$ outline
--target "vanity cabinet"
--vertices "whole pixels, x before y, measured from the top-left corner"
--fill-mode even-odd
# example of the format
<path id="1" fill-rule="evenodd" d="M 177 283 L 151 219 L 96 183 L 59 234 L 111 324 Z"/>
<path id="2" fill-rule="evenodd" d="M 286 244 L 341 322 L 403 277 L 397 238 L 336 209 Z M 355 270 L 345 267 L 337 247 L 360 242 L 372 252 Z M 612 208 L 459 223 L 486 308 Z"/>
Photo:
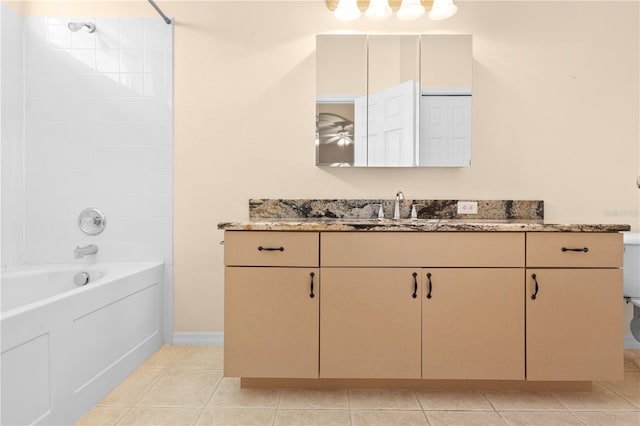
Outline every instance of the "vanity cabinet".
<path id="1" fill-rule="evenodd" d="M 498 380 L 523 380 L 525 376 L 524 347 L 524 270 L 515 268 L 427 268 L 422 270 L 422 378 L 427 379 L 475 379 Z"/>
<path id="2" fill-rule="evenodd" d="M 523 383 L 527 381 L 584 383 L 594 380 L 620 380 L 623 375 L 622 306 L 622 234 L 615 232 L 397 232 L 225 231 L 225 375 L 249 378 L 483 380 Z"/>
<path id="3" fill-rule="evenodd" d="M 318 233 L 256 232 L 238 232 L 226 231 L 225 236 L 225 316 L 224 375 L 229 376 L 285 378 L 318 378 L 319 334 L 319 308 L 320 292 L 318 258 Z"/>
<path id="4" fill-rule="evenodd" d="M 388 378 L 419 379 L 421 375 L 421 361 L 420 352 L 421 332 L 420 319 L 421 315 L 419 275 L 420 268 L 328 268 L 322 268 L 322 298 L 320 318 L 320 378 Z"/>
<path id="5" fill-rule="evenodd" d="M 528 233 L 527 237 L 526 306 L 527 380 L 621 380 L 623 376 L 623 357 L 622 312 L 620 306 L 623 294 L 622 285 L 622 234 L 613 233 L 599 234 L 538 234 Z"/>
<path id="6" fill-rule="evenodd" d="M 321 234 L 321 269 L 323 290 L 320 329 L 321 340 L 320 377 L 371 378 L 476 379 L 524 379 L 524 304 L 523 299 L 524 233 L 393 233 L 361 233 L 337 232 Z"/>

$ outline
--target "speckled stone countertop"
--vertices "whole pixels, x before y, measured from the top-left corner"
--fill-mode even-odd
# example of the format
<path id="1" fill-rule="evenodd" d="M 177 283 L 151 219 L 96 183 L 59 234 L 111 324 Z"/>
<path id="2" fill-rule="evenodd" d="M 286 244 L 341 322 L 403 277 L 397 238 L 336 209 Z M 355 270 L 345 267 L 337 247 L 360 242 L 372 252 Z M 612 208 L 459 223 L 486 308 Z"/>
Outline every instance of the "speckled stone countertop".
<path id="1" fill-rule="evenodd" d="M 629 231 L 631 226 L 622 224 L 586 224 L 564 223 L 550 223 L 540 220 L 498 220 L 482 219 L 478 220 L 468 219 L 402 219 L 398 220 L 386 219 L 265 219 L 241 222 L 227 222 L 218 224 L 218 229 L 225 230 L 283 231 L 359 231 L 388 232 L 547 232 L 612 232 Z"/>

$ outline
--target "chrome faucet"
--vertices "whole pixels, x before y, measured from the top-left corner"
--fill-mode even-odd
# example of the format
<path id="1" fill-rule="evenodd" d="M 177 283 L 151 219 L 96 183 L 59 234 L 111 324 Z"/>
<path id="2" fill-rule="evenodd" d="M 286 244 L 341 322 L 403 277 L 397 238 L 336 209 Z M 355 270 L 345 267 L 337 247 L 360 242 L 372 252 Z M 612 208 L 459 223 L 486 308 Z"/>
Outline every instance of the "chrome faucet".
<path id="1" fill-rule="evenodd" d="M 396 195 L 395 203 L 394 208 L 394 212 L 393 219 L 400 219 L 400 201 L 405 199 L 405 197 L 402 191 L 398 191 Z"/>
<path id="2" fill-rule="evenodd" d="M 98 252 L 98 248 L 95 244 L 91 244 L 86 246 L 82 247 L 77 246 L 75 250 L 74 251 L 74 258 L 79 259 L 85 257 L 83 256 L 95 254 Z"/>

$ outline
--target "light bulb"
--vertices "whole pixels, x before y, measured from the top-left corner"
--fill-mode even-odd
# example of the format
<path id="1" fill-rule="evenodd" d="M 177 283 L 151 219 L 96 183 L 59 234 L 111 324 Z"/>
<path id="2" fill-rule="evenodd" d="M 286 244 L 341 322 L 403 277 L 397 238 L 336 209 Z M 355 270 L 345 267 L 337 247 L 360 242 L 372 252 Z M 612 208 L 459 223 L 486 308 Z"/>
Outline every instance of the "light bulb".
<path id="1" fill-rule="evenodd" d="M 401 6 L 397 13 L 397 18 L 405 21 L 418 19 L 425 13 L 425 9 L 420 0 L 402 0 Z"/>
<path id="2" fill-rule="evenodd" d="M 339 0 L 337 7 L 334 11 L 334 15 L 337 19 L 347 21 L 355 20 L 361 15 L 361 11 L 359 9 L 357 5 L 357 0 Z"/>
<path id="3" fill-rule="evenodd" d="M 458 8 L 453 2 L 453 0 L 434 0 L 434 2 L 431 10 L 429 13 L 429 18 L 432 20 L 443 20 L 448 18 L 452 16 L 457 12 Z"/>
<path id="4" fill-rule="evenodd" d="M 376 21 L 381 21 L 386 19 L 392 15 L 392 10 L 389 5 L 388 0 L 371 0 L 369 6 L 365 12 L 365 17 L 371 20 Z"/>

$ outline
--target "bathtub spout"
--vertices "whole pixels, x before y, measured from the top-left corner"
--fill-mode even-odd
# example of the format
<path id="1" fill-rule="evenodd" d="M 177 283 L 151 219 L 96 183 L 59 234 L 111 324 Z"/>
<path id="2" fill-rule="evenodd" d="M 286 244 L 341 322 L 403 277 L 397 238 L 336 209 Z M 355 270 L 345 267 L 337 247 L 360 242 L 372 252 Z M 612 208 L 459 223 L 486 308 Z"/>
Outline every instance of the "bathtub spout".
<path id="1" fill-rule="evenodd" d="M 85 257 L 83 256 L 95 254 L 98 252 L 98 248 L 95 244 L 91 244 L 86 246 L 82 247 L 77 246 L 75 250 L 74 251 L 74 258 L 79 259 Z"/>

